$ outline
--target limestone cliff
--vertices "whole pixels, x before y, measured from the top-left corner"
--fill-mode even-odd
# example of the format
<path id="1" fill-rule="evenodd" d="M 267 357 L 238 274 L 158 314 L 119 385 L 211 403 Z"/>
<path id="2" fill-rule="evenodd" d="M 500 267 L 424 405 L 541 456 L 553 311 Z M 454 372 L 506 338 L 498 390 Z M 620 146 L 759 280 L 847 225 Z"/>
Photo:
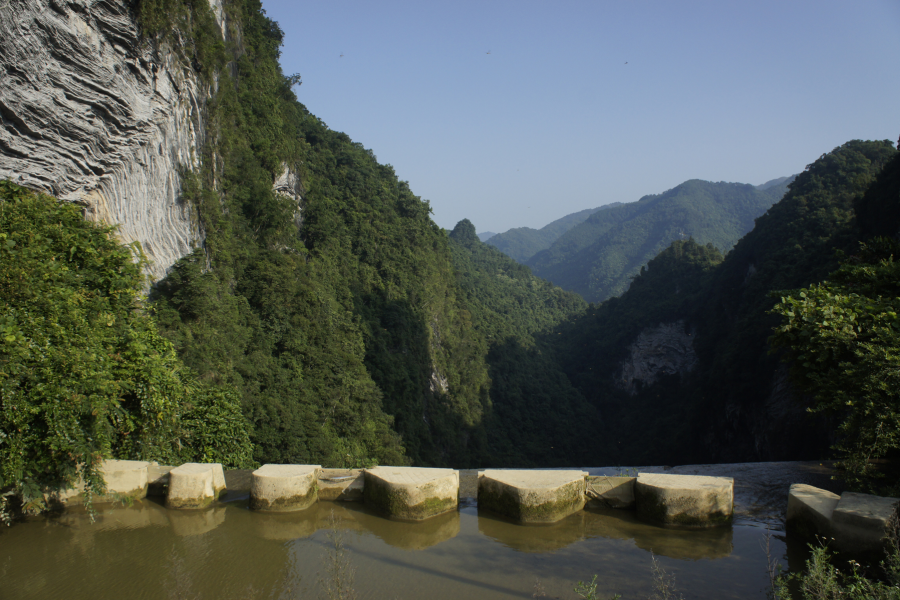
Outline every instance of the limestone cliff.
<path id="1" fill-rule="evenodd" d="M 620 364 L 619 372 L 615 377 L 615 385 L 633 395 L 637 393 L 639 385 L 648 386 L 656 382 L 661 375 L 669 375 L 689 372 L 697 365 L 697 358 L 693 345 L 693 333 L 686 330 L 684 321 L 679 321 L 643 330 L 629 347 L 630 357 Z"/>
<path id="2" fill-rule="evenodd" d="M 8 0 L 0 5 L 0 177 L 84 205 L 87 218 L 119 225 L 119 236 L 126 242 L 139 241 L 151 263 L 150 276 L 159 280 L 174 261 L 189 252 L 203 238 L 187 204 L 180 200 L 180 170 L 197 168 L 204 134 L 204 108 L 209 91 L 174 51 L 142 41 L 128 3 L 112 0 Z M 213 6 L 221 27 L 225 18 L 218 1 Z"/>

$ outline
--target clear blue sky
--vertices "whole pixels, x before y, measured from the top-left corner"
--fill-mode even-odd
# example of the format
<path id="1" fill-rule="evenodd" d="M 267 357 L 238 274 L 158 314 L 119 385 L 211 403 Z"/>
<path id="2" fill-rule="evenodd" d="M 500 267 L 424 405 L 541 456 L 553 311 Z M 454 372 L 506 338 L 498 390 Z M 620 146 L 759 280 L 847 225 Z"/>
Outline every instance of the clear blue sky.
<path id="1" fill-rule="evenodd" d="M 286 74 L 301 73 L 304 84 L 295 89 L 301 102 L 334 130 L 343 131 L 391 165 L 416 194 L 430 201 L 437 224 L 448 229 L 468 217 L 480 232 L 526 226 L 538 228 L 566 214 L 616 201 L 631 202 L 694 178 L 757 184 L 799 171 L 822 154 L 851 139 L 897 139 L 900 134 L 900 12 L 899 0 L 616 1 L 565 2 L 533 1 L 428 2 L 263 0 L 264 9 L 286 32 L 281 63 Z"/>

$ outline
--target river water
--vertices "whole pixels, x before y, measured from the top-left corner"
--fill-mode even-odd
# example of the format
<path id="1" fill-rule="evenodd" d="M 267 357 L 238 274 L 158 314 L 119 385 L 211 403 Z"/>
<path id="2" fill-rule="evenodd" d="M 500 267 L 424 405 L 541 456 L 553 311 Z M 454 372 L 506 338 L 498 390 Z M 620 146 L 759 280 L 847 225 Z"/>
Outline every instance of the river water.
<path id="1" fill-rule="evenodd" d="M 598 597 L 648 598 L 653 592 L 652 568 L 654 556 L 685 598 L 765 599 L 768 582 L 764 544 L 770 527 L 770 556 L 786 566 L 803 560 L 803 544 L 786 539 L 777 520 L 737 517 L 734 526 L 702 530 L 669 529 L 640 523 L 631 511 L 586 509 L 552 525 L 520 526 L 479 510 L 470 499 L 458 511 L 417 523 L 392 521 L 374 513 L 363 504 L 320 502 L 304 512 L 281 514 L 250 512 L 246 494 L 231 494 L 227 500 L 206 511 L 169 511 L 151 498 L 130 506 L 102 505 L 93 524 L 82 508 L 51 517 L 35 517 L 0 531 L 0 599 L 56 598 L 94 600 L 131 598 L 191 600 L 326 598 L 323 584 L 333 579 L 335 563 L 354 572 L 352 587 L 360 599 L 454 599 L 532 598 L 541 589 L 547 598 L 577 598 L 572 586 L 597 574 Z M 335 536 L 342 537 L 342 553 L 335 552 Z"/>

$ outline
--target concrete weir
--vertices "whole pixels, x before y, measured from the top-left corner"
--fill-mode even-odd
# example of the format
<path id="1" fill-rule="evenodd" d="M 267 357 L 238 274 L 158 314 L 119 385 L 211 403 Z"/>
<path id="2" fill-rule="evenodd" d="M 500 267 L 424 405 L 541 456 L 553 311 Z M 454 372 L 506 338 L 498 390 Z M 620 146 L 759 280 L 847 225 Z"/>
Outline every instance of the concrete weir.
<path id="1" fill-rule="evenodd" d="M 169 482 L 166 503 L 167 508 L 178 509 L 186 509 L 205 508 L 212 504 L 226 488 L 223 467 L 218 463 L 186 463 L 169 471 Z"/>
<path id="2" fill-rule="evenodd" d="M 833 512 L 832 519 L 832 531 L 837 549 L 848 552 L 867 553 L 878 553 L 886 548 L 890 522 L 896 511 L 900 500 L 892 497 L 881 497 L 862 493 L 844 492 Z"/>
<path id="3" fill-rule="evenodd" d="M 344 501 L 359 502 L 363 501 L 364 478 L 363 469 L 320 469 L 318 473 L 318 500 L 333 501 Z"/>
<path id="4" fill-rule="evenodd" d="M 585 482 L 586 472 L 580 471 L 485 470 L 478 473 L 478 508 L 483 508 L 522 523 L 554 523 L 582 509 L 585 503 Z"/>
<path id="5" fill-rule="evenodd" d="M 884 550 L 890 524 L 900 501 L 896 498 L 849 492 L 844 492 L 841 496 L 809 485 L 795 484 L 790 487 L 786 521 L 786 528 L 809 539 L 817 537 L 831 538 L 835 549 L 860 555 L 871 554 L 877 557 Z"/>
<path id="6" fill-rule="evenodd" d="M 289 465 L 267 464 L 252 473 L 250 500 L 250 509 L 257 510 L 283 512 L 302 510 L 311 507 L 317 500 L 317 475 L 321 465 Z"/>
<path id="7" fill-rule="evenodd" d="M 449 469 L 404 467 L 377 467 L 364 470 L 364 501 L 391 517 L 407 520 L 424 520 L 456 509 L 458 505 L 459 481 L 459 471 Z"/>
<path id="8" fill-rule="evenodd" d="M 586 481 L 586 495 L 588 505 L 602 508 L 633 509 L 635 505 L 634 488 L 636 477 L 616 476 L 587 476 Z"/>
<path id="9" fill-rule="evenodd" d="M 108 459 L 101 462 L 100 471 L 106 485 L 106 493 L 102 495 L 93 495 L 92 502 L 97 503 L 115 502 L 128 499 L 137 500 L 145 498 L 148 490 L 148 468 L 151 463 L 143 461 L 119 460 Z M 56 499 L 69 504 L 78 504 L 85 501 L 84 488 L 84 482 L 79 480 L 73 488 L 61 491 L 57 494 Z"/>
<path id="10" fill-rule="evenodd" d="M 805 484 L 791 484 L 789 492 L 785 525 L 787 529 L 795 532 L 809 539 L 814 539 L 817 535 L 826 538 L 831 538 L 831 526 L 833 513 L 840 499 L 838 495 L 828 491 Z"/>
<path id="11" fill-rule="evenodd" d="M 731 524 L 734 502 L 734 480 L 729 477 L 719 477 L 639 473 L 634 489 L 637 513 L 640 519 L 648 522 L 666 525 L 678 525 L 692 527 L 708 527 Z"/>

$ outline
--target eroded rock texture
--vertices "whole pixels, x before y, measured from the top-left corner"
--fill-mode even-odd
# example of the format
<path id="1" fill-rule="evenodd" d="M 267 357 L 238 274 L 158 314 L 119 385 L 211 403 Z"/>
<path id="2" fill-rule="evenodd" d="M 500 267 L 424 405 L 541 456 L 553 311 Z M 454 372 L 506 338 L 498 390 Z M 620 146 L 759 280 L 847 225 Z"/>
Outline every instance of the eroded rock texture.
<path id="1" fill-rule="evenodd" d="M 119 225 L 119 236 L 124 242 L 139 241 L 152 264 L 150 278 L 161 279 L 168 267 L 200 241 L 201 235 L 191 217 L 190 207 L 180 199 L 179 169 L 198 167 L 204 127 L 203 108 L 208 93 L 176 54 L 142 43 L 127 2 L 114 0 L 0 0 L 0 177 L 72 201 L 84 202 L 88 219 Z"/>
<path id="2" fill-rule="evenodd" d="M 688 372 L 696 366 L 698 360 L 693 347 L 693 335 L 685 329 L 684 321 L 678 321 L 674 323 L 662 324 L 655 328 L 648 328 L 641 332 L 630 347 L 630 358 L 621 364 L 616 380 L 616 385 L 633 395 L 638 392 L 638 384 L 649 386 L 656 382 L 661 375 L 669 375 Z"/>

